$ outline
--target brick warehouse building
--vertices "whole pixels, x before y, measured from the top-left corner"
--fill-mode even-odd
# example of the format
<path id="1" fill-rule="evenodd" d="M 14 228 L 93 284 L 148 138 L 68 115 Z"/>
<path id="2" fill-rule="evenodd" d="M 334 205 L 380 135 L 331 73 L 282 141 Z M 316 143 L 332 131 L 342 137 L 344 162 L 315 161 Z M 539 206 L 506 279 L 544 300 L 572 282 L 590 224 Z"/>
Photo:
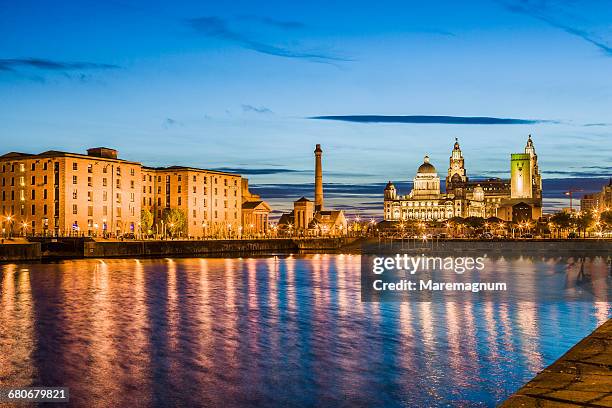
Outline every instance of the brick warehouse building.
<path id="1" fill-rule="evenodd" d="M 141 209 L 150 210 L 154 218 L 154 231 L 159 229 L 165 207 L 180 209 L 186 217 L 186 234 L 193 237 L 216 236 L 237 236 L 242 230 L 242 205 L 250 206 L 242 197 L 242 177 L 238 174 L 184 167 L 150 168 L 136 162 L 119 159 L 116 150 L 107 148 L 93 148 L 87 150 L 87 154 L 49 151 L 38 154 L 29 154 L 13 152 L 0 156 L 0 206 L 3 235 L 101 235 L 120 236 L 140 233 Z M 265 232 L 266 227 L 262 226 L 259 232 Z"/>

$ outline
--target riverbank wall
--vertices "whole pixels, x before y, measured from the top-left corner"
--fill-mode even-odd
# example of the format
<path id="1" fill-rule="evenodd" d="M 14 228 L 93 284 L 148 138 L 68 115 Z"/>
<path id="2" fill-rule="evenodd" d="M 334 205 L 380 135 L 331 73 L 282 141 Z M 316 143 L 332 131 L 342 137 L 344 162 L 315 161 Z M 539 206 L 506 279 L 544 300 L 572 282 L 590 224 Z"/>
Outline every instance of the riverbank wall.
<path id="1" fill-rule="evenodd" d="M 488 240 L 430 240 L 426 241 L 420 240 L 387 240 L 369 239 L 361 242 L 360 249 L 364 252 L 375 253 L 379 251 L 386 252 L 401 251 L 434 253 L 465 252 L 477 252 L 506 254 L 537 253 L 565 253 L 569 255 L 588 252 L 609 253 L 612 257 L 612 240 L 594 240 L 590 239 L 578 240 L 506 240 L 502 241 Z"/>
<path id="2" fill-rule="evenodd" d="M 148 257 L 171 256 L 194 256 L 218 254 L 288 252 L 307 251 L 320 251 L 337 250 L 354 241 L 356 238 L 325 238 L 295 239 L 287 238 L 288 239 L 232 240 L 187 240 L 183 241 L 177 240 L 149 241 L 95 241 L 85 242 L 83 256 L 87 258 L 122 257 Z"/>
<path id="3" fill-rule="evenodd" d="M 194 256 L 205 256 L 215 254 L 265 253 L 310 251 L 314 252 L 339 251 L 358 254 L 364 252 L 372 253 L 385 252 L 452 253 L 473 252 L 505 254 L 532 254 L 563 253 L 568 255 L 575 254 L 595 253 L 612 255 L 612 240 L 550 240 L 484 241 L 450 240 L 445 241 L 399 240 L 394 241 L 345 237 L 343 238 L 294 238 L 235 240 L 128 240 L 124 241 L 108 240 L 94 240 L 90 238 L 34 238 L 31 243 L 26 241 L 0 244 L 0 262 L 39 260 L 94 258 Z"/>
<path id="4" fill-rule="evenodd" d="M 555 407 L 559 406 L 608 407 L 612 406 L 612 319 L 610 319 L 573 347 L 564 355 L 544 370 L 499 406 L 504 408 L 527 407 Z"/>
<path id="5" fill-rule="evenodd" d="M 41 247 L 40 243 L 24 242 L 26 243 L 12 243 L 0 244 L 0 262 L 23 261 L 35 261 L 41 259 Z"/>

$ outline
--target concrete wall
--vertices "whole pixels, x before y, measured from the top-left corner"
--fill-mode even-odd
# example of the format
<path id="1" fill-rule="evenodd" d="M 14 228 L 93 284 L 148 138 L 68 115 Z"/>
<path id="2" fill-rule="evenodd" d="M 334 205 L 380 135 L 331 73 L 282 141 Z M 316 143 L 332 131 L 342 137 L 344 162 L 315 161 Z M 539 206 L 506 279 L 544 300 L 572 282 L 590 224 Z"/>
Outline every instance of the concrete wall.
<path id="1" fill-rule="evenodd" d="M 401 248 L 406 249 L 426 249 L 430 251 L 455 251 L 459 252 L 468 251 L 479 251 L 507 253 L 527 253 L 540 252 L 542 253 L 553 252 L 557 253 L 562 252 L 575 253 L 588 251 L 599 252 L 606 252 L 612 256 L 612 240 L 534 240 L 500 241 L 484 240 L 480 241 L 456 240 L 440 241 L 432 240 L 425 242 L 421 240 L 404 240 L 403 244 L 398 239 L 393 242 L 393 249 Z M 379 247 L 378 240 L 368 240 L 366 244 L 368 251 L 376 250 Z M 388 241 L 381 241 L 381 247 L 391 248 L 391 243 Z"/>
<path id="2" fill-rule="evenodd" d="M 610 347 L 612 343 L 612 319 L 610 319 L 571 349 L 554 363 L 541 372 L 533 379 L 499 406 L 503 408 L 534 407 L 599 407 L 610 406 L 610 391 L 612 387 L 612 376 Z"/>
<path id="3" fill-rule="evenodd" d="M 186 241 L 110 241 L 84 242 L 84 257 L 91 257 L 173 256 L 193 256 L 211 254 L 250 252 L 269 252 L 273 251 L 292 252 L 302 249 L 311 250 L 336 249 L 341 247 L 345 241 L 344 239 L 288 239 L 242 240 L 210 240 L 196 241 L 192 240 Z"/>
<path id="4" fill-rule="evenodd" d="M 345 238 L 327 238 L 305 239 L 293 240 L 296 244 L 298 249 L 303 250 L 312 250 L 335 249 L 339 249 L 358 240 L 355 238 L 343 237 Z"/>
<path id="5" fill-rule="evenodd" d="M 0 244 L 0 262 L 15 261 L 20 261 L 41 260 L 41 247 L 40 243 L 12 243 L 10 244 Z"/>

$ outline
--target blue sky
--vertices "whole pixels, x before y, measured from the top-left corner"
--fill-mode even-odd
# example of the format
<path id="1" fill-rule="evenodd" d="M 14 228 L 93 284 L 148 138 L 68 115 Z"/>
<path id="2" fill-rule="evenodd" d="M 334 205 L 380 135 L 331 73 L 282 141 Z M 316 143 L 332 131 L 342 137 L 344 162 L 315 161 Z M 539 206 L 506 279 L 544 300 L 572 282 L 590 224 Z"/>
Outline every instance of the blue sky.
<path id="1" fill-rule="evenodd" d="M 37 152 L 52 149 L 84 151 L 86 147 L 103 145 L 117 148 L 123 158 L 141 161 L 148 165 L 186 165 L 240 170 L 269 194 L 278 185 L 312 182 L 313 144 L 323 144 L 325 177 L 333 203 L 354 210 L 364 202 L 376 203 L 379 182 L 410 180 L 425 154 L 429 154 L 440 173 L 445 173 L 454 137 L 460 138 L 470 176 L 507 176 L 509 154 L 523 149 L 527 134 L 532 133 L 545 178 L 608 177 L 612 172 L 612 3 L 604 1 L 578 1 L 368 2 L 187 2 L 83 1 L 44 2 L 0 0 L 0 133 L 3 151 Z M 319 116 L 345 116 L 351 119 L 354 115 L 440 116 L 518 119 L 518 124 L 389 123 L 310 119 Z M 297 189 L 270 199 L 277 208 L 285 207 Z M 564 204 L 560 198 L 551 195 L 547 206 Z M 371 187 L 369 194 L 359 192 L 364 184 Z M 567 180 L 567 185 L 583 184 L 583 180 Z"/>

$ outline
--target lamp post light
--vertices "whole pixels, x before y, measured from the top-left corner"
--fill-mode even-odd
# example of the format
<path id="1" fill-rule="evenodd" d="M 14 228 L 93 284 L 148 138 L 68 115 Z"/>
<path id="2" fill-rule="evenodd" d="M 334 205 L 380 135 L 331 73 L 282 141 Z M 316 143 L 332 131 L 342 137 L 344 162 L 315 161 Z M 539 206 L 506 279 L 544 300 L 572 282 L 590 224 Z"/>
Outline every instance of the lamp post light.
<path id="1" fill-rule="evenodd" d="M 22 221 L 22 233 L 23 237 L 26 237 L 27 233 L 28 223 L 24 221 L 23 223 Z"/>
<path id="2" fill-rule="evenodd" d="M 9 231 L 8 238 L 11 239 L 12 237 L 13 230 L 12 217 L 11 215 L 10 215 L 5 218 L 7 219 L 9 226 Z"/>

